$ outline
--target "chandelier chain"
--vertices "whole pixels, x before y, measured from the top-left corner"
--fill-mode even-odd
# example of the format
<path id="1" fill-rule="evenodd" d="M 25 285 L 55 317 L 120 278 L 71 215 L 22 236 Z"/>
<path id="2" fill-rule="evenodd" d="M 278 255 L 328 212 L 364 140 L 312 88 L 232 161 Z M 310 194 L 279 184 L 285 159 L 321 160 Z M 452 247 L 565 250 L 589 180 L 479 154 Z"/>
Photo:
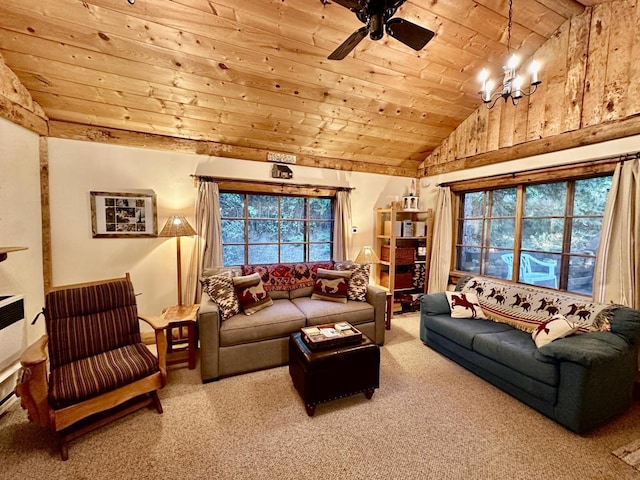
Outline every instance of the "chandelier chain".
<path id="1" fill-rule="evenodd" d="M 513 0 L 509 0 L 508 22 L 507 41 L 507 49 L 508 55 L 511 51 L 511 43 L 512 21 L 512 12 Z"/>

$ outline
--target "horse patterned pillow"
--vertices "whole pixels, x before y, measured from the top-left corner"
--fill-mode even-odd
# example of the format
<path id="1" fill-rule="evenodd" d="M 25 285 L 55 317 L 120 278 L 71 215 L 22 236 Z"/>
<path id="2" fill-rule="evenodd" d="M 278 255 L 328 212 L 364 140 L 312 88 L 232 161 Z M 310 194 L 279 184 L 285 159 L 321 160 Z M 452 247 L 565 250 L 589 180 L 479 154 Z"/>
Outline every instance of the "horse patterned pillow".
<path id="1" fill-rule="evenodd" d="M 464 292 L 447 291 L 445 292 L 451 311 L 451 318 L 476 318 L 487 319 L 481 307 L 480 308 L 478 297 L 474 294 L 470 292 Z"/>
<path id="2" fill-rule="evenodd" d="M 559 338 L 563 338 L 577 332 L 578 330 L 578 326 L 568 320 L 561 314 L 558 314 L 553 316 L 548 320 L 540 324 L 532 334 L 532 337 L 538 348 L 539 348 Z"/>
<path id="3" fill-rule="evenodd" d="M 343 271 L 329 270 L 318 268 L 316 280 L 313 293 L 310 299 L 331 301 L 343 303 L 347 303 L 348 290 L 349 290 L 348 283 L 353 271 L 347 270 Z"/>
<path id="4" fill-rule="evenodd" d="M 236 293 L 238 297 L 241 307 L 246 315 L 250 315 L 269 306 L 273 305 L 273 301 L 267 292 L 265 291 L 263 283 L 258 272 L 250 275 L 235 277 L 232 278 Z"/>

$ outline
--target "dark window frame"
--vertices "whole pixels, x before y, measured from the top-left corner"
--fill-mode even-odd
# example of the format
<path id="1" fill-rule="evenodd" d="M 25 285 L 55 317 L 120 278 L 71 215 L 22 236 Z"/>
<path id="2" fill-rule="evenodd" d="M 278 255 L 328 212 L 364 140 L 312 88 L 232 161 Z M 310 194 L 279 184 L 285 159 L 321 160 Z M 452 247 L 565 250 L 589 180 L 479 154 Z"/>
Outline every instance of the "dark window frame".
<path id="1" fill-rule="evenodd" d="M 282 245 L 293 244 L 304 244 L 304 258 L 300 262 L 325 261 L 332 260 L 334 247 L 333 236 L 335 225 L 334 211 L 335 203 L 335 196 L 326 191 L 319 192 L 315 195 L 309 195 L 310 191 L 302 192 L 306 194 L 282 193 L 277 193 L 261 191 L 248 191 L 244 189 L 221 189 L 219 194 L 237 194 L 243 196 L 243 217 L 221 217 L 222 220 L 240 220 L 244 222 L 244 242 L 232 243 L 223 243 L 223 246 L 243 246 L 243 264 L 224 265 L 226 266 L 251 265 L 249 249 L 253 245 L 277 245 L 277 259 L 270 263 L 293 263 L 282 261 Z M 275 218 L 251 217 L 249 213 L 249 203 L 248 199 L 250 195 L 266 196 L 282 198 L 303 198 L 305 202 L 305 218 L 294 218 L 282 217 L 281 204 L 278 200 L 278 212 Z M 278 239 L 274 242 L 249 242 L 249 222 L 261 220 L 278 223 Z M 304 221 L 304 237 L 303 241 L 283 242 L 280 236 L 281 232 L 280 223 L 289 221 Z M 310 217 L 310 201 L 314 199 L 323 199 L 330 200 L 331 204 L 330 208 L 331 214 L 331 219 L 315 219 Z M 314 241 L 310 239 L 312 223 L 330 223 L 330 241 Z M 321 260 L 310 260 L 310 251 L 313 245 L 329 245 L 329 258 Z M 252 264 L 263 264 L 263 262 Z"/>
<path id="2" fill-rule="evenodd" d="M 458 269 L 460 256 L 458 249 L 464 245 L 461 241 L 461 227 L 464 216 L 464 206 L 463 199 L 465 194 L 481 192 L 487 192 L 516 187 L 517 193 L 511 281 L 515 283 L 519 281 L 520 253 L 540 253 L 535 250 L 522 248 L 522 230 L 524 214 L 524 191 L 527 185 L 557 183 L 562 182 L 567 183 L 567 192 L 563 217 L 564 225 L 562 247 L 558 269 L 558 288 L 553 290 L 568 291 L 570 257 L 588 258 L 595 260 L 595 251 L 593 255 L 571 252 L 571 232 L 574 218 L 602 218 L 602 215 L 573 215 L 573 207 L 576 181 L 599 177 L 612 176 L 618 159 L 608 159 L 601 161 L 543 169 L 532 171 L 457 182 L 449 184 L 454 195 L 454 233 L 453 238 L 451 282 L 455 284 L 462 276 L 470 274 L 470 272 Z M 486 208 L 483 208 L 483 216 L 477 219 L 482 219 L 483 225 L 480 255 L 491 248 L 485 229 L 485 221 L 488 217 Z M 483 271 L 486 261 L 481 261 L 480 273 L 471 273 L 476 275 L 491 276 Z"/>

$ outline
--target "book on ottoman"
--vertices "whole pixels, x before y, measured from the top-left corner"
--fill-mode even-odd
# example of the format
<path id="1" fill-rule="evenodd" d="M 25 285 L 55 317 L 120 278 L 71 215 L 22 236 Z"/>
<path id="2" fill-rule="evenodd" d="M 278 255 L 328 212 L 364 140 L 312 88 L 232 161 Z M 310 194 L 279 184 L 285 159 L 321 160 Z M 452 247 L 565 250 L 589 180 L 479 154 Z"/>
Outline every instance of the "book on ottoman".
<path id="1" fill-rule="evenodd" d="M 362 341 L 362 333 L 357 329 L 347 322 L 341 322 L 301 328 L 302 337 L 306 344 L 313 350 L 328 348 L 345 345 L 356 344 Z"/>

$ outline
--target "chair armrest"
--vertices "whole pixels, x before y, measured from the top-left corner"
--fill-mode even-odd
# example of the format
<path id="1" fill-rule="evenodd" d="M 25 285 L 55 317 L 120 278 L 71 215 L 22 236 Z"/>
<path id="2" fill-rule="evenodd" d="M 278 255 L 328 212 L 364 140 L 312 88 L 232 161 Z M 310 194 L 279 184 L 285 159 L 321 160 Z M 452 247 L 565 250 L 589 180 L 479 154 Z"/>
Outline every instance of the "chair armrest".
<path id="1" fill-rule="evenodd" d="M 22 368 L 15 389 L 16 395 L 21 398 L 21 407 L 27 410 L 29 419 L 39 425 L 47 428 L 51 423 L 50 408 L 48 402 L 48 385 L 47 356 L 46 347 L 48 340 L 48 336 L 44 335 L 28 347 L 21 356 L 20 360 Z"/>
<path id="2" fill-rule="evenodd" d="M 32 344 L 25 349 L 21 355 L 20 362 L 23 367 L 31 367 L 46 361 L 48 357 L 46 349 L 48 341 L 48 336 L 45 334 Z"/>
<path id="3" fill-rule="evenodd" d="M 149 325 L 155 330 L 161 330 L 167 328 L 169 322 L 161 316 L 138 314 L 138 318 L 143 321 Z"/>
<path id="4" fill-rule="evenodd" d="M 151 326 L 155 332 L 156 347 L 159 366 L 163 374 L 163 379 L 166 378 L 166 367 L 167 345 L 167 341 L 165 331 L 169 322 L 160 316 L 153 316 L 141 314 L 138 314 L 138 318 Z"/>

